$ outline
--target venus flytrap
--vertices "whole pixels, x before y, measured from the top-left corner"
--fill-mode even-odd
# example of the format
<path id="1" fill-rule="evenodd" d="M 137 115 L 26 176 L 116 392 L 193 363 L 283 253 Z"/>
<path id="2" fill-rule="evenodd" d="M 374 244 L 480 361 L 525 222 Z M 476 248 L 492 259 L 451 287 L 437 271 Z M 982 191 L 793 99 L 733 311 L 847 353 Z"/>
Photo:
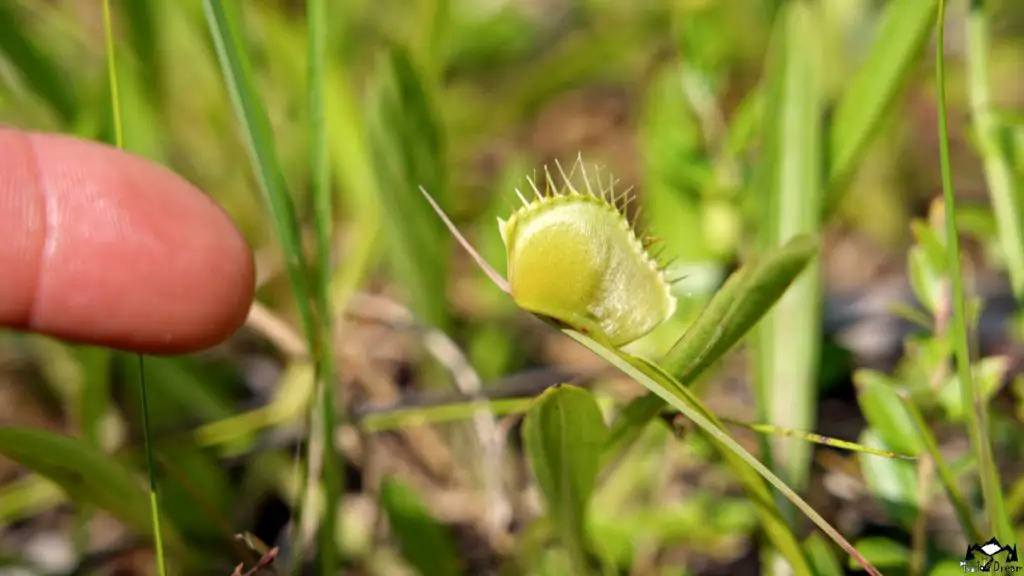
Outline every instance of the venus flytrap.
<path id="1" fill-rule="evenodd" d="M 634 232 L 633 225 L 619 210 L 616 200 L 629 197 L 628 191 L 617 199 L 612 188 L 593 190 L 580 157 L 576 164 L 583 172 L 586 188 L 582 193 L 570 181 L 575 168 L 567 175 L 556 162 L 565 187 L 557 188 L 550 173 L 545 169 L 547 187 L 544 193 L 529 179 L 534 198 L 529 200 L 517 188 L 516 193 L 523 205 L 506 220 L 498 218 L 499 230 L 508 255 L 508 279 L 503 278 L 465 240 L 426 190 L 421 187 L 421 191 L 458 240 L 495 284 L 510 296 L 520 308 L 558 324 L 574 328 L 614 347 L 624 346 L 650 333 L 674 314 L 677 304 L 664 268 L 648 250 L 648 245 Z M 558 282 L 551 282 L 552 271 L 557 271 Z"/>
<path id="2" fill-rule="evenodd" d="M 648 251 L 650 245 L 633 231 L 633 226 L 617 207 L 612 189 L 593 190 L 580 157 L 569 176 L 556 164 L 564 186 L 557 187 L 549 171 L 545 170 L 546 188 L 543 194 L 530 179 L 534 199 L 529 200 L 517 189 L 522 205 L 506 220 L 498 218 L 500 233 L 506 248 L 508 279 L 497 273 L 465 239 L 425 188 L 419 189 L 455 237 L 486 275 L 523 309 L 560 328 L 566 334 L 635 379 L 700 427 L 717 445 L 757 504 L 768 536 L 798 574 L 810 574 L 810 567 L 801 545 L 782 520 L 760 477 L 768 480 L 871 574 L 879 574 L 845 539 L 775 475 L 727 434 L 721 421 L 702 404 L 698 397 L 659 365 L 623 351 L 623 347 L 644 337 L 672 316 L 677 305 L 662 265 Z M 712 362 L 734 344 L 764 312 L 741 311 L 753 306 L 770 307 L 778 298 L 777 289 L 751 290 L 752 280 L 733 289 L 743 299 L 724 303 L 719 325 L 706 329 L 707 341 L 694 343 L 701 352 L 688 366 L 694 367 Z M 800 270 L 815 251 L 805 237 L 802 244 L 783 248 L 805 255 L 793 258 Z M 583 173 L 586 188 L 582 192 L 569 182 L 578 165 Z M 818 436 L 787 430 L 784 434 L 828 440 Z M 674 364 L 680 351 L 671 351 L 668 360 Z M 690 346 L 689 332 L 679 342 Z M 770 427 L 753 427 L 758 431 L 775 431 Z M 748 276 L 760 279 L 756 267 Z M 846 443 L 840 447 L 857 449 L 855 444 Z M 769 278 L 757 281 L 773 284 Z"/>

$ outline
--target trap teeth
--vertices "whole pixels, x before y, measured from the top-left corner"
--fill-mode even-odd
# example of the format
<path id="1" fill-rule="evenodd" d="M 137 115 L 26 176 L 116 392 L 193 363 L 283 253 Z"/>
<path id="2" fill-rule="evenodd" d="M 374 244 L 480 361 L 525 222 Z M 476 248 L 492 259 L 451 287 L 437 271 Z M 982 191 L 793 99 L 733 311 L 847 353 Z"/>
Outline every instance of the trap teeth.
<path id="1" fill-rule="evenodd" d="M 574 328 L 599 330 L 615 345 L 625 345 L 649 333 L 675 313 L 676 302 L 659 262 L 664 246 L 653 256 L 647 249 L 660 240 L 645 234 L 638 235 L 628 218 L 615 204 L 625 196 L 627 204 L 632 198 L 626 193 L 617 197 L 611 188 L 593 187 L 580 156 L 568 175 L 557 161 L 557 171 L 561 181 L 557 185 L 550 169 L 544 168 L 546 193 L 542 194 L 532 178 L 526 177 L 537 198 L 527 203 L 521 191 L 515 190 L 524 204 L 506 220 L 498 219 L 500 233 L 506 248 L 510 293 L 518 306 L 535 314 L 551 318 Z M 570 180 L 579 167 L 584 186 L 575 187 Z M 596 321 L 596 326 L 583 326 Z"/>

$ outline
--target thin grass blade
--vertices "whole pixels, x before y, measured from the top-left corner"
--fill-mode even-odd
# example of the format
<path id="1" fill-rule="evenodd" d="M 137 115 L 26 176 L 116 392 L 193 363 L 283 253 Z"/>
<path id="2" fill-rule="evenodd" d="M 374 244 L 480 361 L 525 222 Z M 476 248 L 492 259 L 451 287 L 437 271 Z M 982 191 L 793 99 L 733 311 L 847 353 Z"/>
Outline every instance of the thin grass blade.
<path id="1" fill-rule="evenodd" d="M 325 117 L 327 26 L 330 19 L 326 0 L 309 0 L 307 4 L 308 48 L 308 78 L 309 150 L 317 255 L 317 270 L 314 295 L 320 321 L 316 327 L 320 352 L 317 357 L 317 401 L 311 405 L 310 430 L 319 435 L 322 446 L 321 476 L 324 487 L 325 511 L 319 533 L 319 564 L 321 573 L 330 574 L 338 571 L 337 520 L 344 490 L 339 453 L 334 443 L 336 425 L 335 384 L 339 381 L 334 358 L 331 276 L 334 226 L 333 198 L 331 194 L 329 156 Z M 309 467 L 314 466 L 311 457 Z"/>
<path id="2" fill-rule="evenodd" d="M 565 328 L 563 332 L 650 390 L 695 423 L 719 449 L 739 477 L 748 493 L 757 503 L 763 520 L 765 512 L 773 510 L 774 521 L 765 524 L 774 545 L 780 543 L 775 539 L 785 533 L 794 540 L 795 545 L 782 547 L 780 551 L 796 574 L 810 574 L 810 569 L 802 548 L 785 524 L 782 520 L 761 478 L 765 479 L 778 490 L 835 542 L 859 563 L 865 571 L 876 576 L 880 574 L 853 546 L 777 476 L 735 441 L 725 432 L 721 423 L 688 389 L 658 366 L 641 358 L 633 357 L 624 352 L 611 349 L 580 333 Z M 773 535 L 772 525 L 777 532 Z"/>
<path id="3" fill-rule="evenodd" d="M 1011 521 L 1006 514 L 1000 477 L 994 461 L 987 419 L 987 406 L 981 391 L 974 381 L 969 349 L 965 296 L 961 268 L 955 192 L 953 186 L 947 120 L 944 44 L 946 4 L 945 0 L 940 0 L 936 23 L 937 35 L 936 80 L 938 84 L 938 117 L 940 144 L 940 157 L 945 213 L 946 242 L 949 261 L 949 271 L 952 288 L 952 306 L 953 310 L 950 335 L 953 340 L 956 360 L 956 367 L 961 383 L 962 406 L 975 408 L 966 410 L 966 416 L 972 451 L 978 460 L 981 485 L 989 526 L 989 532 L 1002 541 L 1013 541 L 1015 535 Z"/>
<path id="4" fill-rule="evenodd" d="M 293 198 L 288 192 L 274 146 L 274 139 L 267 115 L 255 85 L 250 63 L 243 45 L 239 29 L 240 23 L 235 21 L 235 9 L 231 9 L 222 1 L 204 0 L 203 7 L 227 88 L 231 97 L 258 185 L 269 208 L 278 240 L 281 245 L 306 340 L 312 344 L 316 341 L 314 319 L 310 301 L 310 293 L 307 276 L 309 268 L 301 245 Z"/>
<path id="5" fill-rule="evenodd" d="M 149 503 L 155 551 L 157 572 L 161 576 L 165 576 L 167 572 L 163 538 L 161 530 L 162 525 L 152 443 L 150 436 L 149 411 L 145 375 L 144 356 L 138 353 L 138 379 L 140 392 L 143 434 L 149 481 Z M 115 134 L 115 144 L 117 148 L 124 149 L 124 139 L 115 52 L 114 35 L 109 0 L 104 0 L 102 6 L 103 22 L 111 98 L 111 103 Z"/>

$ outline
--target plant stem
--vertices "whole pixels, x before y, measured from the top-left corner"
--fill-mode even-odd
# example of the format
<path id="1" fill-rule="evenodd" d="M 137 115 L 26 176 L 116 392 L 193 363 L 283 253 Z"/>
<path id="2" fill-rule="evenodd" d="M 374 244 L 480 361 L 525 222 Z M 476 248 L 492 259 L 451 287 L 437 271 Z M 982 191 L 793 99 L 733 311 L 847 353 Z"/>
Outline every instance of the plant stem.
<path id="1" fill-rule="evenodd" d="M 957 371 L 961 385 L 961 400 L 964 406 L 970 440 L 973 451 L 979 463 L 980 481 L 991 534 L 1003 541 L 1013 540 L 1012 528 L 1004 515 L 1002 492 L 986 428 L 986 407 L 980 391 L 974 384 L 971 365 L 966 322 L 965 300 L 961 270 L 955 194 L 953 188 L 950 161 L 945 82 L 944 35 L 946 4 L 945 0 L 940 0 L 937 19 L 937 44 L 936 73 L 938 88 L 938 118 L 941 172 L 942 179 L 949 271 L 953 294 L 952 305 L 953 310 L 950 336 L 953 340 Z"/>
<path id="2" fill-rule="evenodd" d="M 149 422 L 147 390 L 145 382 L 144 356 L 138 353 L 139 375 L 143 434 L 149 480 L 149 498 L 158 574 L 162 576 L 166 576 L 166 566 L 161 531 L 160 511 Z M 118 83 L 111 13 L 109 0 L 103 0 L 102 6 L 108 69 L 111 97 L 112 113 L 115 136 L 115 144 L 118 149 L 124 149 L 124 139 Z"/>

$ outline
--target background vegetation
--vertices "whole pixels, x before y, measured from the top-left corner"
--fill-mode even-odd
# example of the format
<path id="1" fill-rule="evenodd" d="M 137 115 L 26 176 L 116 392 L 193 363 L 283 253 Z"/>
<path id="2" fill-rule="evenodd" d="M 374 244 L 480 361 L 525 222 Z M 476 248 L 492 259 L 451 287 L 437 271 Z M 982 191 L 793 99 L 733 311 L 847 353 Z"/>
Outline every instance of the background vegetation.
<path id="1" fill-rule="evenodd" d="M 958 574 L 965 545 L 994 536 L 1015 545 L 1024 506 L 1024 387 L 1017 375 L 1022 341 L 1016 303 L 1024 294 L 1024 121 L 1024 5 L 1012 0 L 950 2 L 945 43 L 950 150 L 971 331 L 958 327 L 942 201 L 934 0 L 730 0 L 554 1 L 448 0 L 319 2 L 326 65 L 309 67 L 306 3 L 288 0 L 237 2 L 112 1 L 125 148 L 170 167 L 215 198 L 236 220 L 256 252 L 260 287 L 247 327 L 222 347 L 187 358 L 146 358 L 145 369 L 168 561 L 172 572 L 226 575 L 264 555 L 259 540 L 281 548 L 269 574 L 306 562 L 307 573 L 322 573 L 338 554 L 347 574 L 566 574 L 591 561 L 602 574 L 777 574 L 784 556 L 798 573 L 841 574 L 857 565 L 780 498 L 781 529 L 768 526 L 737 469 L 709 438 L 674 418 L 630 421 L 621 409 L 645 389 L 576 342 L 514 307 L 457 247 L 416 188 L 429 190 L 494 267 L 505 269 L 494 217 L 506 214 L 523 179 L 556 159 L 569 164 L 579 153 L 638 194 L 629 211 L 662 240 L 682 304 L 675 318 L 629 351 L 654 358 L 669 350 L 736 267 L 802 233 L 820 240 L 820 254 L 738 349 L 691 383 L 716 415 L 809 430 L 919 457 L 916 461 L 881 458 L 730 428 L 734 438 L 763 460 L 884 574 Z M 0 533 L 2 563 L 49 574 L 142 574 L 153 569 L 135 357 L 18 334 L 0 334 L 0 424 Z M 101 10 L 96 2 L 17 0 L 0 3 L 0 122 L 114 143 Z M 310 403 L 336 406 L 335 439 L 345 464 L 335 481 L 306 483 L 299 447 L 324 447 L 306 417 Z M 333 253 L 312 313 L 296 294 L 289 266 L 301 244 L 311 253 L 329 237 Z M 986 411 L 973 408 L 950 359 L 966 333 Z M 264 201 L 276 192 L 294 198 L 297 242 L 289 247 L 288 210 Z M 239 105 L 228 77 L 248 78 L 262 105 Z M 577 443 L 572 466 L 542 448 L 563 438 Z M 314 395 L 317 374 L 335 374 L 334 402 Z M 308 89 L 311 69 L 323 86 L 323 116 Z M 544 481 L 544 469 L 579 483 L 571 489 Z M 81 477 L 60 478 L 52 462 L 71 462 Z M 573 426 L 560 428 L 544 415 L 567 409 Z M 309 343 L 332 343 L 333 354 L 308 358 Z M 484 409 L 463 399 L 480 389 L 494 400 Z M 316 530 L 326 500 L 335 529 Z M 530 398 L 563 381 L 588 389 L 560 387 L 532 405 Z M 998 475 L 986 473 L 985 451 L 992 450 Z M 799 544 L 792 555 L 776 548 L 788 538 Z M 993 503 L 991 481 L 994 476 L 1005 495 Z"/>

